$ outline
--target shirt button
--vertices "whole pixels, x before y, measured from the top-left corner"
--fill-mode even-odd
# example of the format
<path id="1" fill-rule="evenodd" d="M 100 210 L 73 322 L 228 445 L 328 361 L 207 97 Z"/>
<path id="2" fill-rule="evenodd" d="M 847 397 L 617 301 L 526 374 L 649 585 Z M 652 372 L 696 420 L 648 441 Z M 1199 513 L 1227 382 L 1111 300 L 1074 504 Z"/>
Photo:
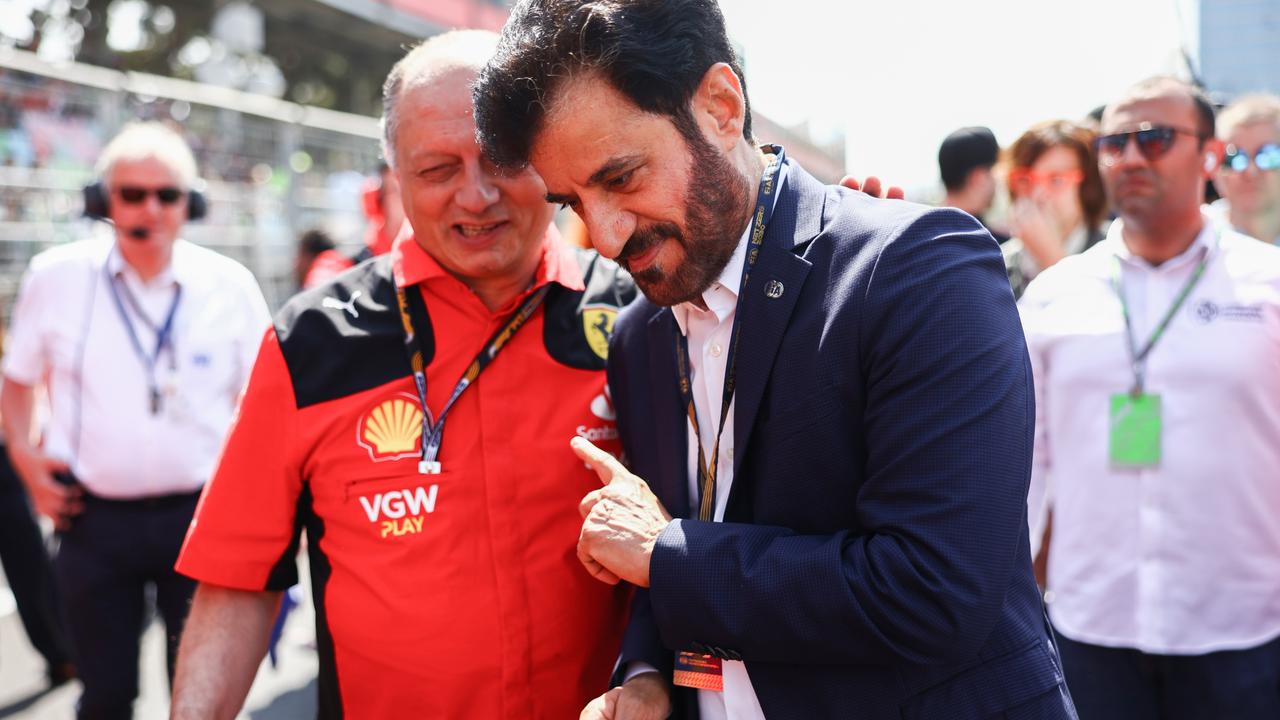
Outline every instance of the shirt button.
<path id="1" fill-rule="evenodd" d="M 721 345 L 717 343 L 712 343 L 709 348 L 709 354 L 713 357 L 717 358 L 721 356 L 723 350 Z"/>

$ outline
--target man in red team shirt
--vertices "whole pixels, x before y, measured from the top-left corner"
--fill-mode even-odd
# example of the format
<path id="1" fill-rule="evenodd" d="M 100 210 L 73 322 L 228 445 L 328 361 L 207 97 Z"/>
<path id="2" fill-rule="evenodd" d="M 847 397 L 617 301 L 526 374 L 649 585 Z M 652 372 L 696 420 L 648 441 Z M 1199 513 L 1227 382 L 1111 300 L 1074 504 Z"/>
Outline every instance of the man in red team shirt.
<path id="1" fill-rule="evenodd" d="M 497 174 L 475 144 L 469 85 L 497 42 L 492 34 L 466 30 L 433 38 L 411 52 L 392 70 L 384 90 L 384 152 L 400 182 L 411 235 L 389 252 L 297 297 L 282 310 L 266 337 L 216 474 L 206 488 L 177 567 L 200 582 L 183 641 L 173 701 L 174 718 L 231 718 L 239 711 L 263 655 L 281 591 L 295 582 L 299 530 L 306 528 L 317 620 L 320 717 L 570 718 L 605 688 L 620 645 L 628 591 L 593 581 L 574 556 L 579 530 L 578 499 L 600 482 L 565 446 L 574 434 L 620 453 L 613 409 L 605 390 L 604 362 L 613 316 L 636 293 L 629 277 L 593 252 L 568 248 L 555 234 L 542 180 L 532 171 Z"/>

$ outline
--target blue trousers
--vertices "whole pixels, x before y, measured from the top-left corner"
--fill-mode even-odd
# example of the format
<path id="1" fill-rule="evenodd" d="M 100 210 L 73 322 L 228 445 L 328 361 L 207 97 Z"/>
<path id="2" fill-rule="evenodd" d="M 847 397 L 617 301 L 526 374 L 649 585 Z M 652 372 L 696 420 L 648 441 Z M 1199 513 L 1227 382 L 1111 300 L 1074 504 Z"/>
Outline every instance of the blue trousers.
<path id="1" fill-rule="evenodd" d="M 147 586 L 154 587 L 156 606 L 166 626 L 169 676 L 171 681 L 178 643 L 196 583 L 173 570 L 199 495 L 195 494 L 124 501 L 106 500 L 86 495 L 84 511 L 61 536 L 55 566 L 66 604 L 79 675 L 84 688 L 77 710 L 78 720 L 127 720 L 132 717 L 132 704 L 138 692 L 140 638 L 147 618 Z"/>
<path id="2" fill-rule="evenodd" d="M 1280 717 L 1280 638 L 1254 648 L 1186 656 L 1154 655 L 1130 649 L 1101 647 L 1071 640 L 1059 632 L 1058 636 L 1064 671 L 1081 720 L 1274 720 Z"/>

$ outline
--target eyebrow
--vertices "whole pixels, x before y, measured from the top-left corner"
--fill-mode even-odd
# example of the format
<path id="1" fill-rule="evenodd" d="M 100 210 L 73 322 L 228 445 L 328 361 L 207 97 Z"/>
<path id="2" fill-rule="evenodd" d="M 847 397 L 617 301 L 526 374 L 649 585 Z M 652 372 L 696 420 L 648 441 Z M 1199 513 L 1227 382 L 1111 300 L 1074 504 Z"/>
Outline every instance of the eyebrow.
<path id="1" fill-rule="evenodd" d="M 630 155 L 611 159 L 606 162 L 591 175 L 586 182 L 587 186 L 598 185 L 630 166 L 634 165 L 641 159 L 639 155 Z M 576 196 L 549 192 L 545 196 L 547 203 L 567 203 L 575 199 Z"/>

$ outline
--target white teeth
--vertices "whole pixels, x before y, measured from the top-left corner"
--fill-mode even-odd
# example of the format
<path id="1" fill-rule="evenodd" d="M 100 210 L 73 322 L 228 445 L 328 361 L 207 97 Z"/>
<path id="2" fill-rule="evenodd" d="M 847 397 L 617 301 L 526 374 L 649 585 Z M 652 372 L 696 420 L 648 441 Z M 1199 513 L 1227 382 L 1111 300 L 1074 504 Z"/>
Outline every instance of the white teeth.
<path id="1" fill-rule="evenodd" d="M 476 236 L 490 231 L 498 227 L 502 223 L 496 223 L 487 225 L 455 225 L 460 233 L 466 236 Z"/>

